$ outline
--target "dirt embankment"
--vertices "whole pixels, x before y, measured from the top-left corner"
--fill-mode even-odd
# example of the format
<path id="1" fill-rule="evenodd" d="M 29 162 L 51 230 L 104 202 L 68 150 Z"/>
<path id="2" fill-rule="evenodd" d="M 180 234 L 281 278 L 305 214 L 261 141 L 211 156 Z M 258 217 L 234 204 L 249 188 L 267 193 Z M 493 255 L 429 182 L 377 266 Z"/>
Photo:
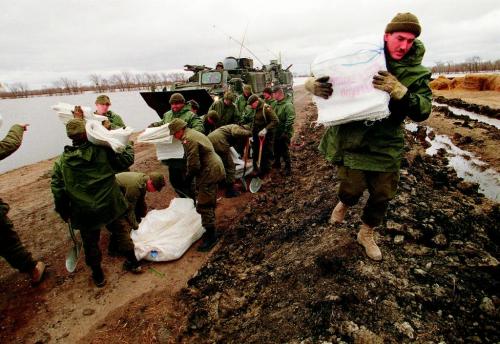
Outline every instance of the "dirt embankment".
<path id="1" fill-rule="evenodd" d="M 77 274 L 69 275 L 64 272 L 64 256 L 68 246 L 64 227 L 52 213 L 50 194 L 39 196 L 43 211 L 39 215 L 53 224 L 41 235 L 22 227 L 22 235 L 29 243 L 47 238 L 44 256 L 52 264 L 50 277 L 39 288 L 31 289 L 23 278 L 5 266 L 0 283 L 2 291 L 1 341 L 13 342 L 16 337 L 21 342 L 141 343 L 225 343 L 326 342 L 383 343 L 496 342 L 500 340 L 499 258 L 500 254 L 500 208 L 477 193 L 477 188 L 458 179 L 443 156 L 427 157 L 418 138 L 408 135 L 405 157 L 397 196 L 391 203 L 385 223 L 379 229 L 379 243 L 384 255 L 383 262 L 369 261 L 355 239 L 364 200 L 350 210 L 344 224 L 336 226 L 328 224 L 329 215 L 336 202 L 337 181 L 335 168 L 326 162 L 316 149 L 324 129 L 310 126 L 316 118 L 316 109 L 301 87 L 295 94 L 299 143 L 293 151 L 293 175 L 287 179 L 275 172 L 257 195 L 247 194 L 235 200 L 221 199 L 217 212 L 223 240 L 210 256 L 200 255 L 192 249 L 179 261 L 167 264 L 151 264 L 152 269 L 141 276 L 120 273 L 120 259 L 105 257 L 105 268 L 110 280 L 104 290 L 94 289 L 82 263 Z M 161 167 L 153 159 L 153 151 L 138 149 L 135 169 L 147 171 Z M 24 227 L 23 217 L 33 210 L 24 208 L 14 215 L 16 226 Z M 165 207 L 171 194 L 166 193 L 151 201 L 155 207 Z M 48 176 L 39 172 L 40 194 L 48 185 Z M 451 121 L 443 117 L 433 125 L 437 133 Z M 15 188 L 11 187 L 8 201 L 14 204 Z M 0 178 L 2 196 L 8 181 Z M 485 145 L 498 139 L 484 136 Z M 62 238 L 55 245 L 57 234 Z"/>

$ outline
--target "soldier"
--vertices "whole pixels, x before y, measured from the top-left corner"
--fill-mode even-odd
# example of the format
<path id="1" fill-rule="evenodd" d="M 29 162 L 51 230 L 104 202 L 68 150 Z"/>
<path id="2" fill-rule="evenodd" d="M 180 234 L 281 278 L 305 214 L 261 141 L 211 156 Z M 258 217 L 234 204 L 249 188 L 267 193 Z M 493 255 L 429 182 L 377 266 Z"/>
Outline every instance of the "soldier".
<path id="1" fill-rule="evenodd" d="M 10 208 L 8 204 L 4 202 L 0 198 L 0 255 L 5 258 L 10 265 L 21 272 L 26 273 L 30 276 L 32 285 L 36 285 L 43 279 L 45 270 L 45 264 L 41 261 L 37 261 L 33 260 L 31 253 L 27 251 L 21 242 L 17 233 L 15 232 L 13 224 L 7 215 Z M 10 129 L 6 136 L 0 143 L 0 160 L 4 159 L 16 151 L 21 145 L 24 133 L 27 130 L 28 124 L 15 124 Z"/>
<path id="2" fill-rule="evenodd" d="M 281 158 L 282 156 L 285 164 L 285 173 L 287 176 L 291 174 L 291 162 L 289 148 L 290 142 L 293 135 L 293 127 L 295 116 L 295 109 L 291 97 L 285 94 L 281 86 L 275 86 L 273 90 L 273 96 L 275 101 L 273 105 L 273 108 L 278 118 L 279 122 L 278 126 L 276 130 L 274 150 L 274 155 L 275 161 L 273 166 L 279 170 L 281 167 Z"/>
<path id="3" fill-rule="evenodd" d="M 126 228 L 125 213 L 127 209 L 127 203 L 116 181 L 115 174 L 129 167 L 134 162 L 134 155 L 130 145 L 121 154 L 117 154 L 107 147 L 94 145 L 87 140 L 84 121 L 80 119 L 72 119 L 66 125 L 67 136 L 73 141 L 72 146 L 65 146 L 63 153 L 54 164 L 52 175 L 51 186 L 55 204 L 55 209 L 66 223 L 70 221 L 72 226 L 80 230 L 84 248 L 86 264 L 91 268 L 93 281 L 97 287 L 103 287 L 106 282 L 101 266 L 101 252 L 99 248 L 101 226 L 105 225 L 111 233 L 110 245 L 126 258 L 123 266 L 125 270 L 135 273 L 140 273 L 141 269 L 134 252 L 134 245 Z"/>
<path id="4" fill-rule="evenodd" d="M 206 136 L 194 130 L 187 127 L 187 123 L 181 119 L 174 119 L 169 125 L 169 129 L 176 139 L 181 140 L 185 151 L 187 162 L 187 177 L 191 178 L 196 177 L 196 185 L 197 193 L 196 208 L 202 219 L 202 224 L 206 231 L 203 242 L 198 249 L 200 251 L 208 251 L 215 245 L 218 239 L 215 226 L 215 213 L 217 190 L 217 186 L 225 177 L 224 167 L 220 157 L 216 154 L 212 144 Z"/>
<path id="5" fill-rule="evenodd" d="M 116 180 L 121 190 L 128 202 L 127 218 L 132 228 L 137 229 L 140 221 L 147 213 L 148 208 L 145 200 L 146 192 L 159 192 L 165 185 L 165 178 L 161 173 L 153 172 L 148 175 L 138 172 L 124 172 L 116 174 Z"/>
<path id="6" fill-rule="evenodd" d="M 240 119 L 243 124 L 247 124 L 252 122 L 251 114 L 252 112 L 250 108 L 249 110 L 248 103 L 248 99 L 252 94 L 252 89 L 251 85 L 244 85 L 243 88 L 243 94 L 242 94 L 237 97 L 235 105 L 236 105 Z"/>
<path id="7" fill-rule="evenodd" d="M 204 129 L 204 134 L 207 135 L 214 131 L 215 130 L 219 127 L 218 122 L 219 124 L 219 114 L 214 110 L 210 110 L 206 115 L 202 116 L 202 120 Z"/>
<path id="8" fill-rule="evenodd" d="M 191 110 L 195 115 L 200 116 L 198 113 L 199 109 L 199 104 L 194 100 L 192 99 L 187 102 L 187 103 L 191 108 Z"/>
<path id="9" fill-rule="evenodd" d="M 258 171 L 258 176 L 263 177 L 269 172 L 273 158 L 274 140 L 276 128 L 278 124 L 278 119 L 273 109 L 256 95 L 251 95 L 248 100 L 248 104 L 252 110 L 251 116 L 253 117 L 252 126 L 252 134 L 253 140 L 252 145 L 254 170 Z M 259 169 L 257 166 L 257 157 L 259 153 L 260 145 L 259 137 L 264 137 L 265 141 L 263 145 L 263 150 Z"/>
<path id="10" fill-rule="evenodd" d="M 215 71 L 216 70 L 222 71 L 224 68 L 224 67 L 222 62 L 218 62 L 216 65 Z"/>
<path id="11" fill-rule="evenodd" d="M 213 110 L 218 113 L 219 119 L 217 125 L 218 127 L 223 126 L 229 124 L 234 124 L 239 123 L 240 119 L 238 114 L 238 110 L 233 103 L 235 99 L 235 95 L 230 91 L 226 91 L 222 100 L 217 100 L 211 105 L 209 110 Z"/>
<path id="12" fill-rule="evenodd" d="M 109 119 L 105 121 L 104 120 L 103 125 L 108 129 L 112 129 L 125 128 L 126 126 L 120 116 L 109 109 L 111 105 L 110 98 L 106 95 L 99 95 L 96 99 L 95 103 L 96 107 L 95 114 L 105 116 Z"/>
<path id="13" fill-rule="evenodd" d="M 228 124 L 217 129 L 207 136 L 213 145 L 216 153 L 221 157 L 226 173 L 226 188 L 225 195 L 229 198 L 238 196 L 240 194 L 234 189 L 235 175 L 235 165 L 230 151 L 230 147 L 235 146 L 245 139 L 251 136 L 252 132 L 248 129 L 242 126 L 235 124 Z"/>
<path id="14" fill-rule="evenodd" d="M 269 87 L 265 87 L 262 94 L 262 97 L 267 105 L 272 105 L 274 110 L 274 106 L 273 105 L 275 102 L 273 98 L 273 92 L 271 88 Z"/>
<path id="15" fill-rule="evenodd" d="M 150 127 L 154 127 L 169 123 L 175 118 L 179 118 L 185 121 L 188 127 L 203 133 L 204 131 L 202 120 L 191 111 L 188 105 L 185 104 L 185 99 L 181 93 L 175 93 L 171 95 L 169 102 L 171 105 L 171 110 L 165 113 L 162 120 L 151 124 Z M 169 176 L 169 181 L 180 198 L 190 198 L 194 199 L 194 194 L 192 186 L 193 180 L 185 177 L 186 173 L 186 162 L 185 157 L 181 159 L 172 159 L 162 160 L 162 163 L 168 166 Z"/>

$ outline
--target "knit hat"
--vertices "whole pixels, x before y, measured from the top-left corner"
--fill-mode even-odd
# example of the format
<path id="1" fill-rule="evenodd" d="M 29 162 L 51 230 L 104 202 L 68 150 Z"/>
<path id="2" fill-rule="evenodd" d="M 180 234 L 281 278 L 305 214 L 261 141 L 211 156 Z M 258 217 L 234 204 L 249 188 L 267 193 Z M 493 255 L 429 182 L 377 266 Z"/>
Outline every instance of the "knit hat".
<path id="1" fill-rule="evenodd" d="M 161 173 L 157 172 L 153 172 L 149 174 L 149 178 L 150 178 L 154 187 L 156 191 L 161 191 L 161 190 L 165 184 L 165 179 L 163 175 Z"/>
<path id="2" fill-rule="evenodd" d="M 272 94 L 272 90 L 271 87 L 265 87 L 263 91 L 263 93 Z"/>
<path id="3" fill-rule="evenodd" d="M 280 85 L 276 85 L 272 88 L 272 92 L 274 93 L 280 91 L 284 90 L 283 89 Z"/>
<path id="4" fill-rule="evenodd" d="M 215 121 L 216 123 L 219 119 L 219 115 L 215 110 L 211 110 L 207 113 L 206 117 L 211 119 Z"/>
<path id="5" fill-rule="evenodd" d="M 69 120 L 66 125 L 66 129 L 67 135 L 70 139 L 74 139 L 80 136 L 81 134 L 86 132 L 85 129 L 85 121 L 82 119 L 75 118 L 70 120 Z"/>
<path id="6" fill-rule="evenodd" d="M 233 102 L 234 102 L 235 98 L 235 97 L 234 93 L 230 91 L 226 91 L 224 95 L 224 99 L 229 100 Z"/>
<path id="7" fill-rule="evenodd" d="M 185 99 L 183 95 L 180 93 L 175 93 L 171 95 L 169 102 L 170 104 L 179 103 L 185 103 Z"/>
<path id="8" fill-rule="evenodd" d="M 187 126 L 187 123 L 183 120 L 179 118 L 175 118 L 169 123 L 168 127 L 171 135 L 175 134 L 176 133 Z"/>
<path id="9" fill-rule="evenodd" d="M 246 84 L 246 85 L 243 86 L 243 91 L 246 91 L 248 93 L 252 93 L 252 89 L 251 85 Z"/>
<path id="10" fill-rule="evenodd" d="M 99 95 L 96 99 L 95 104 L 111 105 L 111 103 L 110 98 L 106 95 Z"/>
<path id="11" fill-rule="evenodd" d="M 190 104 L 192 109 L 199 109 L 199 105 L 197 101 L 196 103 L 196 101 L 192 99 L 190 100 L 186 103 Z"/>
<path id="12" fill-rule="evenodd" d="M 259 97 L 257 95 L 253 94 L 248 98 L 247 104 L 250 105 L 254 103 L 254 102 L 258 100 L 259 101 L 260 101 Z"/>
<path id="13" fill-rule="evenodd" d="M 411 13 L 407 12 L 408 13 L 399 13 L 393 18 L 391 22 L 386 25 L 385 33 L 402 32 L 408 32 L 413 33 L 417 38 L 421 32 L 421 27 L 417 17 Z"/>

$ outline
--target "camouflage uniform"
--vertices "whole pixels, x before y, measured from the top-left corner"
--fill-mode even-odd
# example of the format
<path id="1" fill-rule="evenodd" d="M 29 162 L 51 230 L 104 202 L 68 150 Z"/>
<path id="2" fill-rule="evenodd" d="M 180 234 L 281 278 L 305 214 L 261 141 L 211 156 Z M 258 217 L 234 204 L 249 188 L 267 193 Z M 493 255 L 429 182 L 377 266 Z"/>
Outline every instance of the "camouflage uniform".
<path id="1" fill-rule="evenodd" d="M 242 94 L 237 97 L 237 98 L 235 103 L 241 123 L 244 124 L 248 124 L 252 122 L 252 115 L 253 111 L 252 110 L 247 104 L 248 99 L 251 95 L 246 96 Z"/>
<path id="2" fill-rule="evenodd" d="M 0 255 L 5 258 L 10 265 L 21 272 L 30 272 L 35 267 L 36 263 L 29 252 L 25 249 L 20 240 L 18 235 L 14 230 L 13 225 L 7 214 L 10 208 L 8 204 L 4 202 L 0 198 Z M 0 142 L 0 160 L 2 160 L 16 151 L 21 145 L 24 132 L 24 128 L 20 125 L 17 124 L 12 126 L 6 137 Z"/>
<path id="3" fill-rule="evenodd" d="M 251 131 L 246 129 L 239 125 L 235 124 L 229 124 L 221 127 L 208 135 L 209 139 L 213 145 L 216 153 L 221 157 L 226 173 L 226 183 L 231 186 L 235 180 L 235 166 L 230 151 L 230 146 L 235 146 L 237 142 L 252 135 Z"/>
<path id="4" fill-rule="evenodd" d="M 124 172 L 116 174 L 116 180 L 128 203 L 127 216 L 128 221 L 133 229 L 137 229 L 139 225 L 137 219 L 140 219 L 146 215 L 147 211 L 147 206 L 145 201 L 147 182 L 149 180 L 149 176 L 143 173 L 137 172 Z"/>
<path id="5" fill-rule="evenodd" d="M 108 117 L 108 119 L 110 123 L 111 124 L 110 129 L 114 129 L 125 128 L 126 126 L 124 122 L 121 117 L 117 114 L 110 110 L 104 114 L 102 115 Z"/>
<path id="6" fill-rule="evenodd" d="M 238 110 L 235 104 L 227 105 L 225 104 L 223 99 L 220 99 L 212 104 L 209 110 L 214 110 L 219 114 L 219 119 L 217 125 L 219 127 L 230 124 L 236 124 L 240 122 L 240 118 L 238 112 Z"/>
<path id="7" fill-rule="evenodd" d="M 102 259 L 99 247 L 100 233 L 101 226 L 106 225 L 111 234 L 110 247 L 126 257 L 128 261 L 135 261 L 134 246 L 126 227 L 126 220 L 124 216 L 127 209 L 127 203 L 116 181 L 115 173 L 122 172 L 134 163 L 134 155 L 131 145 L 127 146 L 123 153 L 117 154 L 107 147 L 93 145 L 90 141 L 79 145 L 71 146 L 65 146 L 63 153 L 54 164 L 51 183 L 51 187 L 55 204 L 55 209 L 63 219 L 69 218 L 73 227 L 80 230 L 83 242 L 86 263 L 93 271 L 100 270 L 100 264 Z"/>
<path id="8" fill-rule="evenodd" d="M 185 151 L 187 162 L 187 177 L 196 177 L 196 187 L 198 192 L 196 206 L 197 211 L 201 214 L 202 220 L 202 225 L 207 229 L 215 229 L 215 213 L 217 190 L 217 184 L 225 178 L 224 166 L 220 158 L 215 152 L 213 145 L 206 136 L 190 128 L 186 128 L 184 134 L 181 139 Z"/>
<path id="9" fill-rule="evenodd" d="M 273 158 L 274 141 L 276 128 L 278 125 L 278 119 L 273 109 L 269 105 L 265 104 L 263 100 L 259 98 L 259 104 L 256 110 L 252 110 L 252 115 L 253 119 L 252 126 L 252 132 L 253 140 L 252 144 L 253 158 L 253 165 L 255 170 L 258 170 L 260 175 L 263 175 L 269 172 Z M 257 168 L 258 157 L 260 144 L 259 137 L 259 132 L 266 127 L 267 131 L 265 137 L 261 158 L 260 168 Z"/>
<path id="10" fill-rule="evenodd" d="M 181 159 L 174 159 L 162 160 L 162 163 L 168 167 L 169 175 L 169 181 L 180 198 L 195 198 L 193 187 L 193 178 L 186 178 L 186 158 Z M 171 110 L 165 113 L 161 121 L 151 124 L 154 127 L 163 125 L 170 122 L 175 118 L 179 118 L 185 121 L 188 127 L 200 132 L 203 133 L 204 131 L 203 123 L 200 117 L 197 116 L 192 113 L 189 105 L 185 105 L 179 112 L 175 113 Z"/>
<path id="11" fill-rule="evenodd" d="M 274 101 L 273 108 L 279 120 L 279 123 L 276 132 L 274 150 L 275 166 L 279 168 L 281 158 L 282 156 L 285 163 L 285 168 L 287 172 L 290 172 L 291 166 L 291 162 L 289 148 L 291 138 L 293 135 L 293 126 L 295 118 L 295 110 L 290 96 L 286 96 L 281 101 Z"/>

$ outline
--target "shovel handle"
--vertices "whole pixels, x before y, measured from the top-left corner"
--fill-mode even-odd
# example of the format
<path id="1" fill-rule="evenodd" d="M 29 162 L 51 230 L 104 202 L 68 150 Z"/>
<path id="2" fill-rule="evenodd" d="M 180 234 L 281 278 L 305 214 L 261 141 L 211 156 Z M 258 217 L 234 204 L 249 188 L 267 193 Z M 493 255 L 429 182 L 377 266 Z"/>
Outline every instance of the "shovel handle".
<path id="1" fill-rule="evenodd" d="M 247 138 L 246 141 L 243 154 L 244 165 L 243 174 L 243 178 L 245 177 L 247 161 L 248 160 L 249 144 L 249 138 Z"/>
<path id="2" fill-rule="evenodd" d="M 259 149 L 258 160 L 257 165 L 260 170 L 261 159 L 262 155 L 262 151 L 265 140 L 265 136 L 259 136 Z"/>

